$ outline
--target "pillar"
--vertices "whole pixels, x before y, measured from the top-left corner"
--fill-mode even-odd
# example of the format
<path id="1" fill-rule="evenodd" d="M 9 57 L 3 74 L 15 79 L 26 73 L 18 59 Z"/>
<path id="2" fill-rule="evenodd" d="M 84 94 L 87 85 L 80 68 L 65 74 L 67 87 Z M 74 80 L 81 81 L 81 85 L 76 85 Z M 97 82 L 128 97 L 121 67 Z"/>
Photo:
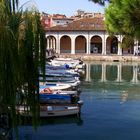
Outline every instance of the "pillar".
<path id="1" fill-rule="evenodd" d="M 71 54 L 75 54 L 75 38 L 71 38 Z"/>
<path id="2" fill-rule="evenodd" d="M 121 46 L 122 40 L 122 36 L 120 34 L 118 37 L 118 53 L 116 54 L 121 55 L 122 55 L 122 50 Z"/>
<path id="3" fill-rule="evenodd" d="M 102 39 L 102 55 L 106 55 L 106 41 L 105 34 Z"/>
<path id="4" fill-rule="evenodd" d="M 122 55 L 122 53 L 121 42 L 118 42 L 118 55 Z"/>
<path id="5" fill-rule="evenodd" d="M 49 43 L 49 38 L 47 38 L 47 49 L 49 49 L 50 48 Z"/>
<path id="6" fill-rule="evenodd" d="M 60 54 L 60 38 L 58 33 L 56 41 L 56 53 Z"/>
<path id="7" fill-rule="evenodd" d="M 86 39 L 86 43 L 87 41 L 86 46 L 86 54 L 90 54 L 90 37 L 88 32 L 88 37 Z"/>

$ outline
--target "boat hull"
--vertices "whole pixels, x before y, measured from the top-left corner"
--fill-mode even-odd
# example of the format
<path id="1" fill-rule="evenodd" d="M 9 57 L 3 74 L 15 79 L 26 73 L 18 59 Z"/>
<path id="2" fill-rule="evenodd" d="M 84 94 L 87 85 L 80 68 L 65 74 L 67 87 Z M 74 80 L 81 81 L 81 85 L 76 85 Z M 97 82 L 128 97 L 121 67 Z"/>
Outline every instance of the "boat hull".
<path id="1" fill-rule="evenodd" d="M 43 105 L 45 106 L 40 106 L 40 115 L 41 119 L 43 117 L 54 117 L 65 116 L 74 115 L 78 115 L 80 112 L 80 106 L 76 105 Z M 27 117 L 31 117 L 33 116 L 31 112 L 29 111 L 31 110 L 27 110 L 26 107 L 22 106 L 18 106 L 17 109 L 17 113 L 21 115 L 22 116 Z"/>

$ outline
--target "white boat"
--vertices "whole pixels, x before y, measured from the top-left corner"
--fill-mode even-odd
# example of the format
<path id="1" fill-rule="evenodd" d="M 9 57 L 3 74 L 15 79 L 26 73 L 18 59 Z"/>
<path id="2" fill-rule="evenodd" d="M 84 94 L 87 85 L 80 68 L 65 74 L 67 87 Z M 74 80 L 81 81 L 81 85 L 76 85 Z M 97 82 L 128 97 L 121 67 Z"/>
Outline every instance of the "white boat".
<path id="1" fill-rule="evenodd" d="M 40 93 L 42 89 L 43 91 L 44 89 L 49 88 L 49 89 L 54 91 L 63 90 L 67 90 L 71 88 L 72 88 L 72 86 L 68 84 L 63 84 L 59 83 L 55 84 L 57 83 L 51 83 L 42 82 L 38 83 L 40 84 Z"/>
<path id="2" fill-rule="evenodd" d="M 46 69 L 59 70 L 70 70 L 69 66 L 67 65 L 55 66 L 50 65 L 50 63 L 48 62 L 45 67 Z"/>
<path id="3" fill-rule="evenodd" d="M 66 94 L 75 95 L 79 95 L 80 94 L 76 89 L 75 91 L 69 90 L 52 90 L 49 88 L 43 88 L 45 89 L 41 89 L 40 92 L 41 93 L 47 94 L 45 93 L 49 94 L 47 93 L 52 94 L 59 94 L 68 95 Z"/>
<path id="4" fill-rule="evenodd" d="M 69 58 L 64 58 L 61 57 L 57 58 L 52 59 L 54 60 L 61 61 L 66 63 L 67 61 L 69 63 L 70 62 L 78 64 L 83 64 L 83 61 L 79 59 Z"/>
<path id="5" fill-rule="evenodd" d="M 50 77 L 78 77 L 81 75 L 79 73 L 72 69 L 68 70 L 62 69 L 49 69 L 49 68 L 45 70 L 45 76 Z M 43 76 L 43 74 L 44 73 L 40 72 L 40 76 Z"/>
<path id="6" fill-rule="evenodd" d="M 59 105 L 54 104 L 53 106 L 53 104 L 49 105 L 51 104 L 47 104 L 45 105 L 41 105 L 40 108 L 40 117 L 54 117 L 63 116 L 74 115 L 78 114 L 77 115 L 80 113 L 81 107 L 82 104 L 75 104 L 63 105 L 57 104 Z M 32 117 L 32 114 L 29 107 L 25 106 L 17 106 L 16 109 L 18 114 L 20 114 L 21 116 L 30 117 L 28 116 Z"/>
<path id="7" fill-rule="evenodd" d="M 47 85 L 48 84 L 67 84 L 74 88 L 78 87 L 80 84 L 81 83 L 80 80 L 72 80 L 74 81 L 70 81 L 60 82 L 55 82 L 51 81 L 53 82 L 48 82 L 48 80 L 45 84 Z"/>
<path id="8" fill-rule="evenodd" d="M 60 83 L 76 83 L 74 82 L 79 81 L 79 77 L 50 77 L 42 78 L 44 77 L 39 77 L 39 81 L 49 82 Z"/>
<path id="9" fill-rule="evenodd" d="M 84 65 L 82 61 L 78 59 L 66 58 L 56 58 L 52 60 L 51 60 L 50 64 L 54 66 L 59 66 L 66 65 L 66 64 L 71 68 L 84 68 L 85 65 Z"/>

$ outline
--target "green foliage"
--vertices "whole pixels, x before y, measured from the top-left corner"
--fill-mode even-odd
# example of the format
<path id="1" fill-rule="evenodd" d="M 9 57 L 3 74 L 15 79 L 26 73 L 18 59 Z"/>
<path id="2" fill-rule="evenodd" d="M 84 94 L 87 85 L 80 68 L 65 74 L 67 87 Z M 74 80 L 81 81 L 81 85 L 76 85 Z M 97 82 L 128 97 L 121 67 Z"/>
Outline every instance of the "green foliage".
<path id="1" fill-rule="evenodd" d="M 127 35 L 131 35 L 132 37 L 139 38 L 140 36 L 140 8 L 139 10 L 140 5 L 140 1 L 138 0 L 111 0 L 111 2 L 108 7 L 105 11 L 105 13 L 106 21 L 105 21 L 107 29 L 110 33 L 121 33 Z"/>
<path id="2" fill-rule="evenodd" d="M 39 108 L 38 100 L 39 86 L 39 67 L 41 67 L 41 70 L 44 71 L 45 63 L 45 33 L 41 25 L 40 20 L 40 15 L 37 10 L 27 11 L 18 10 L 18 0 L 2 0 L 0 3 L 0 71 L 0 106 L 4 106 L 6 112 L 10 113 L 13 121 L 13 125 L 17 124 L 16 108 L 17 100 L 16 102 L 17 94 L 18 93 L 24 94 L 25 103 L 29 105 L 35 118 L 39 116 L 38 110 Z M 36 118 L 33 121 L 34 125 L 36 122 Z"/>
<path id="3" fill-rule="evenodd" d="M 133 37 L 129 35 L 125 35 L 125 36 L 121 45 L 122 45 L 122 48 L 132 48 L 130 47 L 134 46 L 134 41 Z"/>
<path id="4" fill-rule="evenodd" d="M 97 3 L 101 5 L 105 5 L 105 2 L 110 2 L 110 0 L 90 0 L 88 1 L 93 1 L 91 2 Z"/>

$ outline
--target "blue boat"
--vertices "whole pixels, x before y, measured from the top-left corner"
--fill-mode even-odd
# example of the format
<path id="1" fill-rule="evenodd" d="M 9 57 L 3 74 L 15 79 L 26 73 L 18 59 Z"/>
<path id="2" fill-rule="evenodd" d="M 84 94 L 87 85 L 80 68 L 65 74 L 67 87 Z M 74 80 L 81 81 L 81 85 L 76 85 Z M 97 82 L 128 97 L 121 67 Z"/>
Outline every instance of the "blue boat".
<path id="1" fill-rule="evenodd" d="M 59 103 L 60 104 L 64 103 L 65 105 L 65 103 L 69 104 L 73 103 L 77 103 L 78 99 L 79 100 L 77 96 L 73 95 L 69 95 L 57 94 L 42 94 L 40 93 L 39 95 L 40 103 L 50 103 L 55 104 Z"/>

